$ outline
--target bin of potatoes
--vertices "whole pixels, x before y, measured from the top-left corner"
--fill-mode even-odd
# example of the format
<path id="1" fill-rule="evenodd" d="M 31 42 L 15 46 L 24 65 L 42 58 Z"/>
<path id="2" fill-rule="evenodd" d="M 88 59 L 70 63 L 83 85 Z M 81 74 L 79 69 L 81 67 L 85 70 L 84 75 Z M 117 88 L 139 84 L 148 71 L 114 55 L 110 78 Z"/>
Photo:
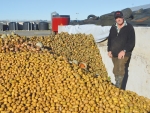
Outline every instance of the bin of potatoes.
<path id="1" fill-rule="evenodd" d="M 131 91 L 125 91 L 115 87 L 110 81 L 109 79 L 99 51 L 92 35 L 76 34 L 61 33 L 56 35 L 42 36 L 34 36 L 29 38 L 24 36 L 20 36 L 16 34 L 1 35 L 0 42 L 0 113 L 150 113 L 150 99 L 140 96 L 135 93 Z M 40 46 L 40 44 L 44 44 Z"/>

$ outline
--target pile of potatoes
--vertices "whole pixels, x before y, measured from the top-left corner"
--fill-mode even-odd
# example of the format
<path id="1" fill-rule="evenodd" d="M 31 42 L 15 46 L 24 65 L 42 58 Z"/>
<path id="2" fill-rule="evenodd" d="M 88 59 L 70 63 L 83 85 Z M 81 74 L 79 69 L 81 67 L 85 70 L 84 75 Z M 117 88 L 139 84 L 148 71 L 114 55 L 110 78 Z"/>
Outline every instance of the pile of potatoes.
<path id="1" fill-rule="evenodd" d="M 24 52 L 28 51 L 37 52 L 41 51 L 41 47 L 37 46 L 36 47 L 36 43 L 30 41 L 30 38 L 24 37 L 26 36 L 22 37 L 16 34 L 11 35 L 9 34 L 6 35 L 1 35 L 3 36 L 0 36 L 4 38 L 0 38 L 0 53 L 15 52 L 21 52 L 25 51 Z"/>
<path id="2" fill-rule="evenodd" d="M 89 35 L 78 33 L 80 34 L 70 34 L 64 32 L 59 34 L 53 36 L 53 35 L 46 37 L 41 37 L 37 38 L 32 36 L 30 40 L 32 40 L 36 42 L 41 42 L 48 47 L 50 47 L 52 53 L 56 53 L 58 55 L 62 55 L 68 58 L 70 62 L 71 61 L 76 61 L 79 63 L 83 62 L 84 63 L 87 65 L 87 70 L 90 71 L 91 74 L 96 75 L 104 76 L 106 77 L 108 75 L 104 65 L 102 62 L 102 58 L 101 57 L 100 52 L 96 44 L 92 35 L 91 34 Z"/>
<path id="3" fill-rule="evenodd" d="M 0 53 L 0 64 L 1 62 L 0 71 L 0 112 L 3 113 L 64 113 L 148 113 L 150 110 L 150 100 L 141 96 L 139 96 L 135 93 L 130 91 L 124 91 L 117 88 L 108 81 L 107 78 L 99 76 L 94 77 L 88 72 L 78 66 L 74 63 L 69 63 L 66 58 L 62 56 L 56 57 L 52 54 L 47 51 L 40 53 L 32 52 L 18 52 L 16 53 L 12 52 L 4 53 Z"/>
<path id="4" fill-rule="evenodd" d="M 39 41 L 43 43 L 44 47 L 49 49 L 41 49 L 41 47 L 39 51 L 33 51 L 30 49 L 21 50 L 17 51 L 2 51 L 0 54 L 0 113 L 150 113 L 150 100 L 131 91 L 125 91 L 115 87 L 108 79 L 106 75 L 105 71 L 101 58 L 95 45 L 91 35 L 79 34 L 74 35 L 70 35 L 66 33 L 62 33 L 54 36 L 52 35 L 44 37 L 31 37 L 31 39 L 25 37 L 21 37 L 16 34 L 14 40 L 19 39 L 23 39 L 23 42 L 30 43 L 34 45 Z M 83 38 L 86 40 L 91 40 L 91 46 L 86 47 L 83 42 L 81 45 L 82 46 L 80 51 L 84 48 L 84 53 L 89 51 L 85 49 L 94 50 L 93 54 L 97 55 L 97 60 L 98 66 L 102 66 L 104 68 L 100 67 L 101 73 L 95 76 L 93 76 L 92 70 L 89 70 L 93 67 L 88 68 L 89 64 L 91 66 L 93 65 L 89 63 L 96 63 L 95 59 L 88 63 L 86 61 L 87 57 L 83 62 L 81 56 L 84 58 L 84 54 L 76 53 L 76 54 L 80 55 L 77 60 L 73 55 L 69 57 L 66 53 L 61 55 L 62 50 L 67 51 L 62 47 L 66 48 L 68 51 L 70 46 L 69 44 L 67 49 L 67 44 L 72 42 L 70 41 L 66 42 L 61 42 L 71 36 L 74 40 L 76 39 L 72 37 L 79 36 L 86 36 L 89 39 Z M 3 42 L 7 39 L 8 41 L 7 46 L 14 45 L 12 41 L 13 36 L 8 37 L 9 35 L 7 37 L 0 39 L 1 41 L 0 46 L 3 47 Z M 77 63 L 82 62 L 87 63 L 87 69 L 83 68 Z M 73 47 L 69 50 L 73 53 L 71 50 L 77 50 Z M 57 46 L 62 49 L 57 50 Z M 57 42 L 60 37 L 62 40 Z M 74 44 L 79 44 L 74 41 L 73 45 Z M 91 59 L 95 57 L 92 56 Z"/>
<path id="5" fill-rule="evenodd" d="M 44 50 L 48 50 L 52 53 L 54 53 L 58 55 L 58 56 L 61 55 L 67 57 L 67 59 L 71 62 L 75 62 L 78 64 L 82 63 L 86 65 L 86 70 L 90 72 L 93 76 L 98 75 L 106 77 L 107 76 L 107 72 L 103 63 L 102 64 L 102 59 L 98 48 L 96 44 L 92 35 L 78 34 L 73 34 L 69 35 L 69 34 L 64 32 L 56 35 L 44 36 L 39 36 L 41 37 L 34 36 L 29 38 L 24 36 L 20 36 L 16 34 L 13 33 L 11 34 L 4 35 L 3 38 L 0 38 L 0 52 L 15 51 L 15 52 L 22 51 L 28 51 L 39 52 L 41 48 L 40 48 L 36 46 L 35 47 L 36 43 L 41 42 L 44 46 Z"/>

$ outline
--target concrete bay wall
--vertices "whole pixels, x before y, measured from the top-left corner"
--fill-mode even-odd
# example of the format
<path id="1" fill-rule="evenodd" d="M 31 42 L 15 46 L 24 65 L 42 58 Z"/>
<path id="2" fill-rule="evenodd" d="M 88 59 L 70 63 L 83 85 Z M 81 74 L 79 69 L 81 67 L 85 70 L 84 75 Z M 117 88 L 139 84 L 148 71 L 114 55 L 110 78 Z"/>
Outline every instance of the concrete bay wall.
<path id="1" fill-rule="evenodd" d="M 128 79 L 126 85 L 126 90 L 134 91 L 135 92 L 139 95 L 144 96 L 150 98 L 150 27 L 133 27 L 135 28 L 136 38 L 136 44 L 131 57 L 128 69 Z M 114 76 L 112 72 L 113 66 L 111 58 L 108 57 L 107 52 L 107 40 L 104 41 L 97 44 L 99 48 L 101 56 L 102 56 L 103 63 L 104 63 L 108 73 L 108 76 L 110 76 L 113 83 L 115 83 Z"/>

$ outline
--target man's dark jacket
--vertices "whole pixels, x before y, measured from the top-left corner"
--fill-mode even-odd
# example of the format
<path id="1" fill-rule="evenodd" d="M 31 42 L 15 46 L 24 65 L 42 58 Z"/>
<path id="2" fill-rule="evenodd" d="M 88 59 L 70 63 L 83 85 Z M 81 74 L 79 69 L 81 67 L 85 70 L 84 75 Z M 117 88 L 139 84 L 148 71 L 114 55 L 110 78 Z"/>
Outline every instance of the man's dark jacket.
<path id="1" fill-rule="evenodd" d="M 111 27 L 108 39 L 108 52 L 111 51 L 113 56 L 113 57 L 117 57 L 120 51 L 125 50 L 126 52 L 125 56 L 130 56 L 133 49 L 135 45 L 135 32 L 133 26 L 130 24 L 128 22 L 126 26 L 125 24 L 125 26 L 121 28 L 119 33 L 117 32 L 117 28 L 115 24 Z"/>

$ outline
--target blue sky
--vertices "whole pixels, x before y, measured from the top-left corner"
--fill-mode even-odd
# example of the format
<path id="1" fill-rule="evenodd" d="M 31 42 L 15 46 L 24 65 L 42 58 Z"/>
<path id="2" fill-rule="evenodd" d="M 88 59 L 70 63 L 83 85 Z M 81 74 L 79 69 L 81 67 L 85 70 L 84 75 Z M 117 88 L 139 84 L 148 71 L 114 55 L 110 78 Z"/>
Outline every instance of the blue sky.
<path id="1" fill-rule="evenodd" d="M 51 16 L 50 18 L 51 13 L 55 11 L 61 15 L 70 15 L 71 20 L 75 20 L 77 18 L 78 20 L 82 20 L 86 19 L 88 15 L 93 14 L 97 16 L 101 16 L 101 15 L 109 13 L 113 11 L 125 9 L 123 8 L 134 7 L 136 6 L 150 4 L 150 0 L 106 0 L 0 0 L 0 5 L 1 3 L 0 10 L 0 20 L 9 20 L 13 21 L 25 20 L 50 20 Z"/>

